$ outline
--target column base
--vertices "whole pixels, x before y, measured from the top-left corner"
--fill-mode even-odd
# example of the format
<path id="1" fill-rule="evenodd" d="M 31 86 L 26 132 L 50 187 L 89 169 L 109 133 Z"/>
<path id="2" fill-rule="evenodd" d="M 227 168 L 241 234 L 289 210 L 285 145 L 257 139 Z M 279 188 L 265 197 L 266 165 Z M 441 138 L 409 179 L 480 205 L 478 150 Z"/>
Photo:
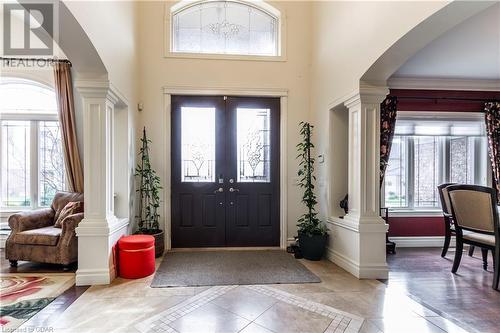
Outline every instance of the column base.
<path id="1" fill-rule="evenodd" d="M 115 263 L 113 255 L 113 248 L 120 237 L 127 235 L 128 219 L 120 219 L 113 216 L 105 219 L 84 219 L 79 225 L 76 230 L 78 241 L 78 268 L 76 272 L 76 286 L 91 285 L 99 285 L 111 283 L 115 277 Z"/>
<path id="2" fill-rule="evenodd" d="M 330 231 L 330 237 L 327 252 L 327 258 L 347 271 L 360 279 L 387 279 L 389 270 L 387 264 L 386 259 L 385 236 L 389 226 L 379 217 L 361 217 L 346 215 L 343 219 L 334 217 L 328 219 L 328 224 Z"/>

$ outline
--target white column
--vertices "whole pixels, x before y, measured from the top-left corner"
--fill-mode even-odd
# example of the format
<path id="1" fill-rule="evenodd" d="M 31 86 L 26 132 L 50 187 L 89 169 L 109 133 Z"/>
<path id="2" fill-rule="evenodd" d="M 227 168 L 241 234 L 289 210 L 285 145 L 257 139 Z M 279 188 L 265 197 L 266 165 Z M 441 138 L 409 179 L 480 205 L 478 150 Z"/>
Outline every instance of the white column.
<path id="1" fill-rule="evenodd" d="M 86 82 L 75 84 L 78 92 L 81 96 L 83 115 L 84 159 L 84 191 L 85 209 L 84 218 L 76 229 L 78 240 L 78 268 L 76 274 L 76 285 L 109 284 L 115 278 L 115 267 L 113 257 L 113 246 L 119 238 L 127 232 L 128 219 L 117 219 L 114 213 L 113 195 L 114 191 L 113 178 L 113 117 L 114 107 L 118 100 L 116 96 L 109 87 L 109 82 Z"/>
<path id="2" fill-rule="evenodd" d="M 385 238 L 387 226 L 379 214 L 380 200 L 379 174 L 380 152 L 380 104 L 389 92 L 386 88 L 362 87 L 359 92 L 345 102 L 349 115 L 349 145 L 348 168 L 349 172 L 348 179 L 349 212 L 344 218 L 344 222 L 350 233 L 350 253 L 346 254 L 351 265 L 351 273 L 360 278 L 388 278 L 388 269 L 386 261 Z"/>

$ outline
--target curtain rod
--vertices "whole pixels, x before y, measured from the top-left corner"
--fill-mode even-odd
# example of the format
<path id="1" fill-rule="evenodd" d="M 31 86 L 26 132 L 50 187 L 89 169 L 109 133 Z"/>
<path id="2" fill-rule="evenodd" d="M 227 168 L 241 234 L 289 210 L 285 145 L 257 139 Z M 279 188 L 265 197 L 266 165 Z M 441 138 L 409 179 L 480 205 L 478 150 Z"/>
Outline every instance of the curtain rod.
<path id="1" fill-rule="evenodd" d="M 405 96 L 389 95 L 395 97 L 399 100 L 407 99 L 416 100 L 451 100 L 461 101 L 480 102 L 496 102 L 500 101 L 500 95 L 498 99 L 492 98 L 471 98 L 449 97 L 432 97 L 410 96 Z"/>
<path id="2" fill-rule="evenodd" d="M 44 58 L 30 58 L 10 57 L 3 57 L 3 55 L 0 59 L 3 61 L 7 61 L 8 64 L 11 61 L 42 61 L 52 63 L 66 63 L 72 66 L 72 62 L 67 59 Z"/>

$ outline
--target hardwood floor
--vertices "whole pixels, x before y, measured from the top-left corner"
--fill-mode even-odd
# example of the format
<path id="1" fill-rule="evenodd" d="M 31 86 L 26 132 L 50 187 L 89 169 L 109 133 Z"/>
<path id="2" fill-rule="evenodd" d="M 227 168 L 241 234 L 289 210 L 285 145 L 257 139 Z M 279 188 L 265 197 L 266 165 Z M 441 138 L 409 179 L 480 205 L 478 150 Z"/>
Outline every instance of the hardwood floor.
<path id="1" fill-rule="evenodd" d="M 387 259 L 390 269 L 389 279 L 387 283 L 389 288 L 397 288 L 405 291 L 413 298 L 446 318 L 466 326 L 470 331 L 489 332 L 500 332 L 500 292 L 493 290 L 491 286 L 493 275 L 493 265 L 490 252 L 487 272 L 482 269 L 481 249 L 476 249 L 473 258 L 466 255 L 468 248 L 466 248 L 457 274 L 452 274 L 451 270 L 454 253 L 454 249 L 449 250 L 445 259 L 440 257 L 441 248 L 397 248 L 397 255 L 388 255 Z"/>

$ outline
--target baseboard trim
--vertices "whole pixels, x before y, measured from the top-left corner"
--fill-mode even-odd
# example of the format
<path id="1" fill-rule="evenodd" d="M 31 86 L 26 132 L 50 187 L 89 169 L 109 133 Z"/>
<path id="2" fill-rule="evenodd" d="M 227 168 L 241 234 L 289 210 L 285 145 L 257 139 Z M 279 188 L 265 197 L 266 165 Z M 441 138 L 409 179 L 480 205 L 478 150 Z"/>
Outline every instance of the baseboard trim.
<path id="1" fill-rule="evenodd" d="M 388 277 L 389 270 L 387 265 L 366 265 L 360 266 L 358 263 L 342 254 L 331 249 L 327 247 L 326 251 L 326 255 L 327 259 L 331 261 L 347 271 L 359 279 L 387 279 Z"/>
<path id="2" fill-rule="evenodd" d="M 421 237 L 389 237 L 390 240 L 396 243 L 396 247 L 402 248 L 411 247 L 435 247 L 442 248 L 444 243 L 444 236 L 423 236 Z M 450 247 L 455 247 L 455 237 L 452 237 L 450 243 Z"/>
<path id="3" fill-rule="evenodd" d="M 106 285 L 111 283 L 114 274 L 113 274 L 111 269 L 107 270 L 84 270 L 78 269 L 76 273 L 76 277 L 75 281 L 77 286 L 96 285 Z"/>

